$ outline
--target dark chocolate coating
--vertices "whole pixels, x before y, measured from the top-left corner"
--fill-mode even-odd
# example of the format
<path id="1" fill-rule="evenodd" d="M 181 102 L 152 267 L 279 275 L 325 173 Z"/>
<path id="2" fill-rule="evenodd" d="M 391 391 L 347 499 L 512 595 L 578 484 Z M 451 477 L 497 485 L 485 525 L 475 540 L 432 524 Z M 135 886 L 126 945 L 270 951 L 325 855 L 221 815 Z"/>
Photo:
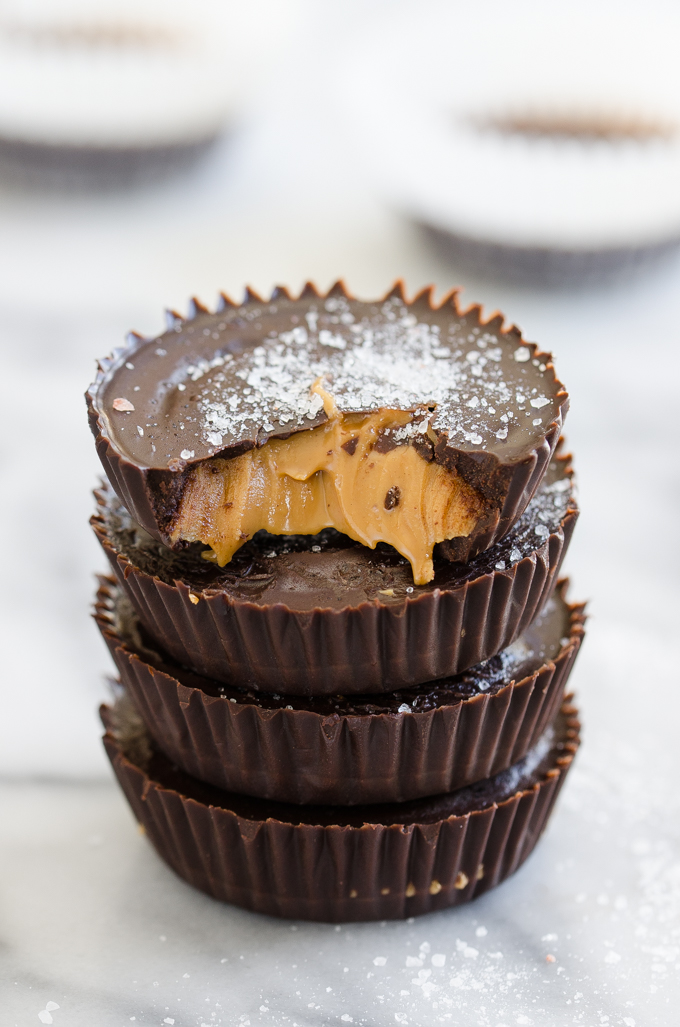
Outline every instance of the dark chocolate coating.
<path id="1" fill-rule="evenodd" d="M 260 535 L 248 542 L 222 570 L 189 551 L 174 554 L 141 531 L 110 493 L 98 493 L 99 513 L 91 521 L 117 579 L 155 643 L 180 663 L 218 681 L 268 692 L 303 695 L 343 695 L 388 692 L 457 674 L 505 649 L 531 622 L 551 592 L 578 515 L 571 488 L 569 457 L 555 457 L 537 494 L 508 537 L 464 565 L 436 558 L 434 580 L 425 586 L 412 586 L 409 564 L 390 547 L 381 545 L 372 551 L 331 531 L 306 537 Z"/>
<path id="2" fill-rule="evenodd" d="M 214 315 L 195 303 L 189 321 L 172 314 L 170 330 L 152 340 L 134 336 L 128 346 L 100 362 L 97 378 L 87 393 L 90 422 L 106 476 L 132 515 L 150 534 L 167 545 L 190 466 L 215 456 L 231 457 L 264 443 L 324 423 L 326 414 L 308 388 L 321 376 L 343 412 L 365 412 L 385 408 L 424 411 L 436 439 L 434 446 L 426 431 L 412 440 L 427 457 L 457 472 L 484 497 L 486 513 L 471 536 L 452 540 L 443 551 L 450 559 L 465 560 L 501 539 L 524 510 L 540 482 L 557 443 L 568 406 L 567 393 L 555 376 L 550 356 L 523 340 L 515 326 L 504 330 L 500 314 L 483 323 L 479 306 L 461 312 L 454 293 L 435 309 L 428 289 L 407 305 L 399 285 L 382 300 L 371 303 L 356 301 L 339 284 L 322 297 L 309 285 L 297 300 L 278 288 L 267 302 L 249 291 L 240 308 L 226 300 Z M 134 410 L 116 410 L 114 400 L 126 400 Z"/>
<path id="3" fill-rule="evenodd" d="M 305 698 L 243 691 L 183 669 L 151 645 L 129 601 L 110 579 L 101 579 L 95 617 L 124 685 L 157 745 L 188 774 L 230 791 L 282 802 L 346 805 L 405 801 L 454 790 L 493 775 L 524 757 L 554 718 L 583 636 L 584 607 L 565 604 L 565 581 L 520 638 L 502 653 L 454 678 L 430 682 L 417 689 L 375 696 Z"/>
<path id="4" fill-rule="evenodd" d="M 408 803 L 364 807 L 300 806 L 248 798 L 214 788 L 184 774 L 153 748 L 142 728 L 125 729 L 117 709 L 101 708 L 107 732 L 104 742 L 114 770 L 136 817 L 161 857 L 188 883 L 222 900 L 270 915 L 332 922 L 404 918 L 465 902 L 490 889 L 515 871 L 532 850 L 547 821 L 554 802 L 580 742 L 576 708 L 565 704 L 556 722 L 525 760 L 491 778 L 458 792 Z"/>

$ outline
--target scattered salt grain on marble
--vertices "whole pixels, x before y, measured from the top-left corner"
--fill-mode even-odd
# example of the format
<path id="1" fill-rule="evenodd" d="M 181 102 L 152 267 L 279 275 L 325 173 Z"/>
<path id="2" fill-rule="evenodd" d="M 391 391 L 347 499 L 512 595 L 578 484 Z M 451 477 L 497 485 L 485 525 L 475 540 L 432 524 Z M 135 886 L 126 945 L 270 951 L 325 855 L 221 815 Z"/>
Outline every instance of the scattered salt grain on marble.
<path id="1" fill-rule="evenodd" d="M 373 959 L 373 964 L 376 966 L 382 966 L 386 965 L 387 957 L 382 956 L 378 956 Z"/>
<path id="2" fill-rule="evenodd" d="M 436 953 L 432 955 L 431 960 L 433 966 L 439 968 L 443 967 L 446 962 L 446 955 L 441 953 Z"/>
<path id="3" fill-rule="evenodd" d="M 48 1001 L 44 1010 L 38 1012 L 38 1017 L 43 1024 L 51 1024 L 54 1022 L 51 1012 L 60 1008 L 58 1004 L 52 1001 Z"/>
<path id="4" fill-rule="evenodd" d="M 423 966 L 423 962 L 420 958 L 413 956 L 406 956 L 406 961 L 405 963 L 406 967 L 410 967 L 414 968 Z"/>
<path id="5" fill-rule="evenodd" d="M 475 931 L 476 936 L 480 938 L 487 936 L 488 932 L 487 928 L 483 926 L 478 926 Z"/>
<path id="6" fill-rule="evenodd" d="M 471 946 L 466 942 L 457 938 L 456 945 L 457 950 L 466 958 L 473 959 L 477 959 L 479 955 L 479 950 Z"/>

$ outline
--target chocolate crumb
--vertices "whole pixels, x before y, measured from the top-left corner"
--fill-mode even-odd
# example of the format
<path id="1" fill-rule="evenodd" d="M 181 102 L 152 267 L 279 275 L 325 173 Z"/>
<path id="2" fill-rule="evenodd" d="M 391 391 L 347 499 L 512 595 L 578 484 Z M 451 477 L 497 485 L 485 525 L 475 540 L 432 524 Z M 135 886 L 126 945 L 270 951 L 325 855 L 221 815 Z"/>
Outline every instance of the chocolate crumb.
<path id="1" fill-rule="evenodd" d="M 354 436 L 343 444 L 341 448 L 351 456 L 355 453 L 358 444 L 359 438 L 358 436 Z"/>

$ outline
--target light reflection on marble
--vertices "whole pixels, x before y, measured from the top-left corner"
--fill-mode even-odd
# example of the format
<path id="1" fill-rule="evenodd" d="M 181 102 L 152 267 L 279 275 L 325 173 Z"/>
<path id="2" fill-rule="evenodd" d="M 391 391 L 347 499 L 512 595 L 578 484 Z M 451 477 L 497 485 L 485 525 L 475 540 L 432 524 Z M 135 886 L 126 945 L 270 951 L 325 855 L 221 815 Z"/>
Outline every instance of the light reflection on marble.
<path id="1" fill-rule="evenodd" d="M 566 430 L 576 458 L 583 512 L 568 559 L 575 598 L 592 598 L 589 633 L 572 678 L 584 715 L 584 745 L 546 836 L 524 868 L 505 885 L 465 908 L 404 923 L 334 926 L 280 922 L 215 903 L 177 880 L 140 836 L 101 755 L 95 709 L 109 661 L 88 617 L 93 571 L 104 565 L 86 524 L 97 466 L 81 397 L 95 358 L 118 343 L 127 329 L 158 330 L 162 305 L 184 308 L 190 291 L 211 303 L 219 287 L 238 294 L 246 279 L 264 291 L 280 279 L 296 287 L 311 274 L 324 286 L 343 273 L 356 293 L 374 296 L 403 274 L 412 290 L 431 280 L 443 290 L 460 276 L 440 263 L 409 228 L 376 204 L 361 182 L 355 159 L 338 151 L 335 129 L 323 132 L 323 69 L 314 64 L 318 91 L 310 97 L 303 63 L 250 128 L 194 180 L 150 195 L 57 198 L 0 190 L 0 336 L 4 356 L 0 381 L 3 494 L 13 498 L 0 504 L 2 673 L 0 852 L 0 1023 L 9 1027 L 52 1021 L 55 1027 L 122 1027 L 129 1024 L 226 1025 L 415 1024 L 664 1027 L 673 1023 L 680 996 L 680 881 L 677 723 L 680 719 L 677 642 L 680 619 L 678 410 L 680 265 L 671 263 L 642 280 L 578 294 L 541 293 L 468 279 L 467 296 L 500 308 L 556 355 L 573 399 Z M 272 151 L 281 157 L 274 177 L 268 165 Z"/>

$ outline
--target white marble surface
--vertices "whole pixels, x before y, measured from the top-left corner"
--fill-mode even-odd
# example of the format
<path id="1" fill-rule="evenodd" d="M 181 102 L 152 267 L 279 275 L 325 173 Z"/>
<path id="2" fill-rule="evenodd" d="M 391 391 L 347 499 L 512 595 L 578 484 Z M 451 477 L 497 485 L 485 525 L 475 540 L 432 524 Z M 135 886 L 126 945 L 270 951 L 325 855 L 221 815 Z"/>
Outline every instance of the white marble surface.
<path id="1" fill-rule="evenodd" d="M 677 724 L 680 712 L 677 648 L 679 614 L 677 519 L 679 488 L 680 262 L 672 261 L 645 279 L 575 294 L 512 290 L 501 283 L 466 280 L 468 296 L 504 310 L 543 346 L 554 350 L 573 398 L 567 428 L 577 461 L 583 512 L 568 559 L 575 597 L 591 598 L 589 634 L 572 678 L 585 716 L 584 746 L 545 838 L 517 877 L 470 906 L 404 923 L 336 927 L 278 922 L 214 903 L 175 879 L 140 836 L 102 758 L 95 709 L 110 665 L 88 617 L 93 571 L 104 566 L 86 525 L 97 466 L 81 399 L 96 355 L 106 353 L 128 329 L 158 330 L 162 305 L 184 307 L 190 292 L 211 303 L 219 287 L 238 293 L 247 280 L 263 291 L 279 280 L 296 287 L 308 276 L 324 286 L 341 274 L 358 294 L 374 296 L 403 274 L 411 291 L 432 280 L 441 290 L 461 279 L 460 269 L 441 265 L 414 230 L 375 201 L 354 153 L 343 153 L 337 121 L 322 118 L 333 87 L 318 40 L 338 28 L 338 7 L 323 16 L 314 14 L 275 96 L 191 178 L 134 195 L 49 196 L 0 188 L 0 402 L 2 707 L 0 738 L 2 813 L 0 820 L 0 1023 L 9 1027 L 53 1022 L 56 1027 L 121 1027 L 125 1024 L 226 1025 L 413 1024 L 668 1027 L 676 1023 L 680 992 L 680 882 Z"/>

